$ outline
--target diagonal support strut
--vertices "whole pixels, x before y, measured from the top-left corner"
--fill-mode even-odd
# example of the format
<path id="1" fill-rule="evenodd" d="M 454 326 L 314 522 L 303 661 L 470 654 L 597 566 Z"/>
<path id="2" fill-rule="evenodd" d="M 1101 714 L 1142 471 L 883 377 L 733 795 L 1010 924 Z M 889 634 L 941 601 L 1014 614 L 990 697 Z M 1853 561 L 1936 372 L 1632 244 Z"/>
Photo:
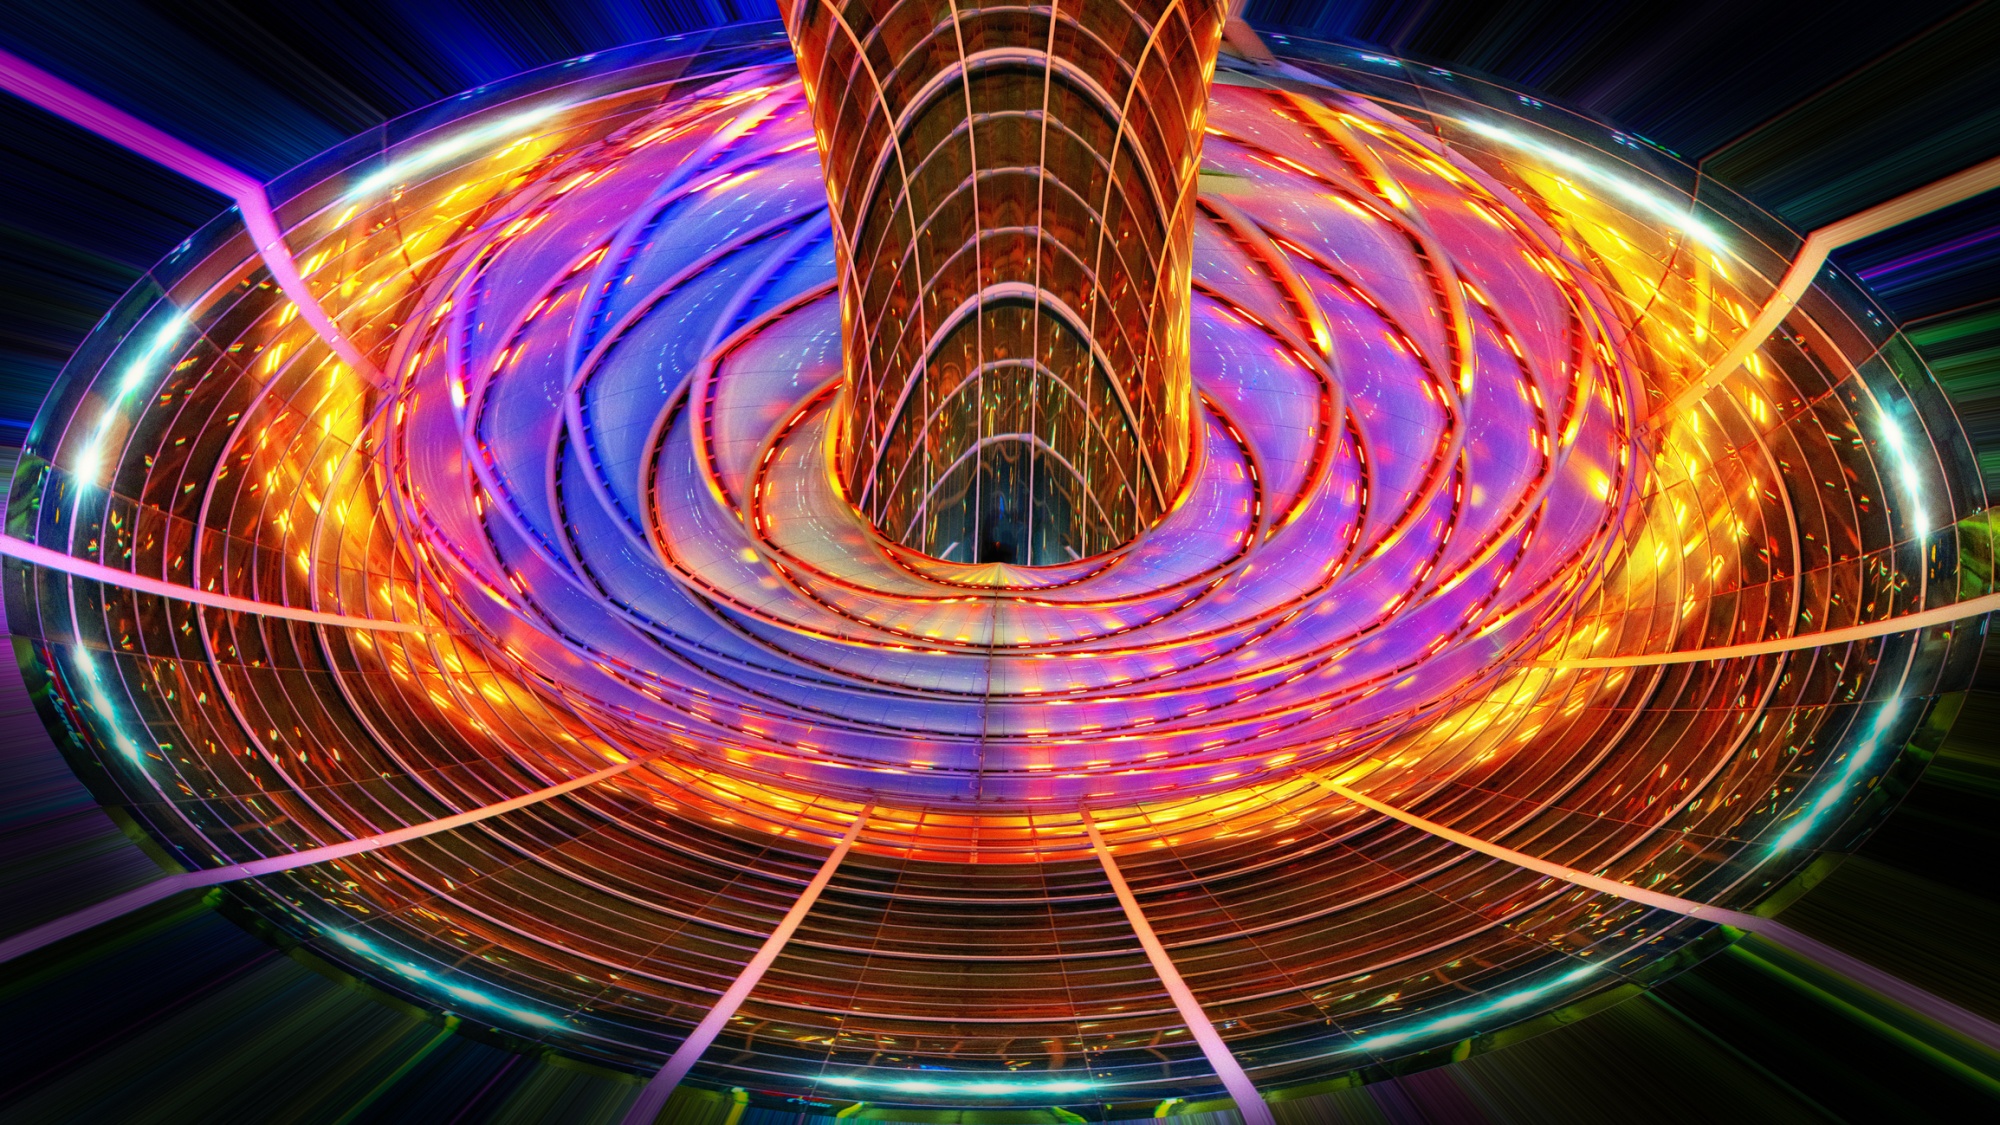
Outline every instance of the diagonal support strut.
<path id="1" fill-rule="evenodd" d="M 874 808 L 872 803 L 860 811 L 813 878 L 756 953 L 706 1015 L 647 1084 L 623 1120 L 625 1125 L 653 1125 L 671 1094 L 727 1024 L 782 951 L 835 873 L 861 832 Z"/>

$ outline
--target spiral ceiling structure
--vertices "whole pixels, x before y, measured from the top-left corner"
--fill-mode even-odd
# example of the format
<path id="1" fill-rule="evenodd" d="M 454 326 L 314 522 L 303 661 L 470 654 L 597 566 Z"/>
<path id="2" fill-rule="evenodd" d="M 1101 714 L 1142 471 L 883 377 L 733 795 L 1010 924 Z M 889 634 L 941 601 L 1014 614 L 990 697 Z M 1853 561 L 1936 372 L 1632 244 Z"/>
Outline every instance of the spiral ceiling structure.
<path id="1" fill-rule="evenodd" d="M 1272 40 L 1282 62 L 1214 70 L 1187 207 L 1135 241 L 1188 238 L 1130 281 L 1186 285 L 1177 338 L 1083 274 L 1068 279 L 1132 355 L 1186 364 L 1184 467 L 1156 511 L 1132 506 L 1138 480 L 1080 466 L 1062 511 L 1122 494 L 1126 511 L 1075 549 L 953 554 L 951 525 L 865 496 L 871 447 L 948 464 L 1008 425 L 943 430 L 944 390 L 898 417 L 885 376 L 855 377 L 858 310 L 887 308 L 847 277 L 872 211 L 822 168 L 844 128 L 881 129 L 894 97 L 818 114 L 784 30 L 767 24 L 590 56 L 457 99 L 341 146 L 268 187 L 285 243 L 353 355 L 344 359 L 285 294 L 233 216 L 195 236 L 130 292 L 71 364 L 34 426 L 8 511 L 9 534 L 57 561 L 8 567 L 7 603 L 76 768 L 190 872 L 341 850 L 241 885 L 270 922 L 376 986 L 534 1045 L 651 1073 L 719 1010 L 691 1084 L 937 1106 L 1143 1102 L 1215 1094 L 1229 1059 L 1266 1094 L 1420 1056 L 1679 969 L 1726 936 L 1686 902 L 1748 915 L 1821 849 L 1863 833 L 1949 721 L 1978 649 L 1964 625 L 1866 628 L 1990 593 L 1991 545 L 1957 524 L 1986 505 L 1968 445 L 1943 395 L 1847 278 L 1827 269 L 1748 361 L 1719 365 L 1776 291 L 1800 236 L 1651 145 L 1475 78 L 1322 44 Z M 994 370 L 1092 370 L 1086 347 L 1046 364 L 1040 300 L 911 293 L 1028 338 Z M 1077 443 L 1108 418 L 1115 394 L 1011 388 L 1016 403 L 1067 396 Z M 1016 197 L 1058 174 L 1009 162 L 950 171 Z M 1637 890 L 1622 896 L 1468 847 L 1453 835 Z M 972 98 L 972 43 L 942 71 Z M 1138 55 L 1107 52 L 1102 65 L 1134 87 Z"/>

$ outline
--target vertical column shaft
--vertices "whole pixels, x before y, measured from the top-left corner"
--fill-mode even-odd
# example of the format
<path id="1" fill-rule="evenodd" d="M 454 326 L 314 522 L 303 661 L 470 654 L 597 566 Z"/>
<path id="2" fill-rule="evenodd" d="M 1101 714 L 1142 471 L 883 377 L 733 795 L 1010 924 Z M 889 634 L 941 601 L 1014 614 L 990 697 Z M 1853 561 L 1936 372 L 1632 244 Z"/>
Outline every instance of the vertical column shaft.
<path id="1" fill-rule="evenodd" d="M 1132 540 L 1168 510 L 1185 476 L 1195 424 L 1188 358 L 1194 204 L 1209 85 L 1224 24 L 1221 0 L 1055 0 L 1050 5 L 982 9 L 947 0 L 787 0 L 786 20 L 813 110 L 833 218 L 841 283 L 846 390 L 839 472 L 850 497 L 889 539 L 951 561 L 1049 564 L 1100 553 Z"/>

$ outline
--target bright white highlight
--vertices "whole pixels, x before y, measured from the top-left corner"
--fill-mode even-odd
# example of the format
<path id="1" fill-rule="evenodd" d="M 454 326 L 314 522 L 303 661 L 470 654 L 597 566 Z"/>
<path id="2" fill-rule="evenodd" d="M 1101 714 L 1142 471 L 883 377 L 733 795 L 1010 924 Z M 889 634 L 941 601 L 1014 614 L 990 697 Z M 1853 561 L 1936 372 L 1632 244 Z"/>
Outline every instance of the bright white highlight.
<path id="1" fill-rule="evenodd" d="M 1709 249 L 1722 249 L 1726 245 L 1721 236 L 1691 215 L 1692 201 L 1684 203 L 1668 199 L 1569 151 L 1549 145 L 1504 128 L 1476 120 L 1460 119 L 1459 124 L 1474 133 L 1528 153 L 1545 165 L 1568 172 L 1591 182 L 1686 234 L 1695 242 Z"/>
<path id="2" fill-rule="evenodd" d="M 72 463 L 71 467 L 80 487 L 94 486 L 103 467 L 104 449 L 112 425 L 117 419 L 126 399 L 155 376 L 155 364 L 191 325 L 185 314 L 176 308 L 155 332 L 145 348 L 127 366 L 83 448 Z"/>

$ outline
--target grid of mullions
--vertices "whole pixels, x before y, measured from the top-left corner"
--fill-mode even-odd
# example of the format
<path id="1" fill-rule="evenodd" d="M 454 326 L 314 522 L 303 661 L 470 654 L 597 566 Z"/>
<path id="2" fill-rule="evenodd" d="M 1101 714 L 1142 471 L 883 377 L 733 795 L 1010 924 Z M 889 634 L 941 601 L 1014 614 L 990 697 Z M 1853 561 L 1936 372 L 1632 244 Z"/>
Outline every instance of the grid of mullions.
<path id="1" fill-rule="evenodd" d="M 1177 495 L 1193 430 L 1186 341 L 1192 204 L 1208 82 L 1219 40 L 1220 6 L 1208 3 L 955 6 L 926 0 L 797 4 L 787 14 L 814 109 L 841 245 L 849 400 L 843 467 L 851 497 L 889 538 L 954 562 L 1061 563 L 1118 547 L 1152 524 Z"/>

